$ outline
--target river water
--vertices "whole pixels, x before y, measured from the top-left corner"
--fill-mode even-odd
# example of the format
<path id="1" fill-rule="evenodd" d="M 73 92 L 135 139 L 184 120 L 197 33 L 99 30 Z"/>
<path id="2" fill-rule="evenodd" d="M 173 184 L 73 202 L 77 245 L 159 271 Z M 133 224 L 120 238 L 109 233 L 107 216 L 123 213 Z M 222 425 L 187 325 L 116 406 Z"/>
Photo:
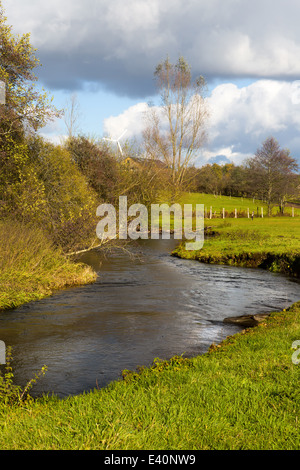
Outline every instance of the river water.
<path id="1" fill-rule="evenodd" d="M 27 304 L 18 309 L 0 314 L 0 339 L 13 348 L 15 382 L 24 386 L 45 363 L 48 369 L 46 375 L 32 388 L 32 394 L 51 393 L 63 397 L 102 387 L 119 378 L 123 369 L 134 369 L 138 366 L 150 365 L 155 357 L 165 359 L 177 354 L 190 356 L 204 353 L 212 343 L 218 343 L 228 336 L 240 331 L 241 327 L 223 323 L 224 317 L 268 312 L 284 308 L 300 299 L 300 286 L 299 281 L 261 270 L 202 264 L 196 261 L 184 260 L 169 256 L 175 245 L 174 240 L 148 240 L 131 249 L 131 254 L 119 249 L 105 259 L 97 252 L 91 252 L 81 256 L 81 261 L 91 265 L 100 275 L 93 285 L 63 290 L 46 299 Z"/>

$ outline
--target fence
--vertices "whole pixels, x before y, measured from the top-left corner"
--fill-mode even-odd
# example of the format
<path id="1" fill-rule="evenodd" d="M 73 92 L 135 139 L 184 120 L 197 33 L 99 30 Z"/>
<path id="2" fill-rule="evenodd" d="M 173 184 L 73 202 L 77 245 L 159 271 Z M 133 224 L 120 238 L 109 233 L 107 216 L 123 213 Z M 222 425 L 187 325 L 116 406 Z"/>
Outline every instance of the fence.
<path id="1" fill-rule="evenodd" d="M 267 215 L 263 207 L 257 207 L 256 211 L 249 209 L 251 208 L 243 209 L 238 209 L 236 208 L 232 210 L 228 211 L 224 208 L 217 210 L 213 210 L 212 206 L 211 205 L 209 209 L 205 206 L 204 213 L 204 217 L 209 219 L 216 218 L 251 218 L 258 217 L 262 218 Z M 286 212 L 284 215 L 294 217 L 298 215 L 295 211 L 295 207 L 291 207 L 291 213 Z M 283 215 L 281 214 L 274 214 L 277 215 Z"/>

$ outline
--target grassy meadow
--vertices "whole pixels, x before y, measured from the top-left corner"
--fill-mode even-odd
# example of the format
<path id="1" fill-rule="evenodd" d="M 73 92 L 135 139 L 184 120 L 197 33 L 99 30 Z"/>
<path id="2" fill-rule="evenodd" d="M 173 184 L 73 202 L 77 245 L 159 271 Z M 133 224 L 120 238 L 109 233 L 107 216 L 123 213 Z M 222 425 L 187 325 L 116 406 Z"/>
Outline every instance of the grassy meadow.
<path id="1" fill-rule="evenodd" d="M 300 218 L 295 210 L 294 216 L 285 216 L 257 217 L 251 218 L 245 217 L 215 217 L 205 219 L 206 236 L 203 248 L 198 251 L 186 251 L 183 243 L 172 253 L 182 258 L 192 259 L 207 263 L 227 264 L 246 267 L 260 267 L 272 271 L 300 277 Z M 185 195 L 183 203 L 204 203 L 213 204 L 213 195 L 203 200 L 201 195 Z M 231 199 L 223 197 L 221 206 L 230 207 Z M 249 206 L 249 200 L 244 202 L 244 209 Z M 233 201 L 231 208 L 236 205 L 237 201 Z"/>
<path id="2" fill-rule="evenodd" d="M 174 250 L 173 254 L 182 258 L 192 259 L 207 263 L 226 264 L 247 267 L 260 267 L 275 272 L 280 272 L 294 276 L 300 276 L 300 217 L 291 218 L 272 217 L 270 218 L 254 218 L 253 220 L 245 218 L 215 219 L 210 220 L 206 219 L 205 223 L 207 236 L 202 249 L 198 251 L 186 251 L 183 244 Z"/>
<path id="3" fill-rule="evenodd" d="M 198 193 L 185 193 L 180 199 L 181 204 L 203 204 L 206 210 L 207 216 L 209 216 L 210 208 L 212 208 L 212 215 L 216 217 L 222 217 L 223 207 L 225 210 L 226 217 L 234 217 L 236 208 L 238 216 L 247 217 L 247 211 L 249 208 L 250 218 L 253 210 L 255 217 L 261 216 L 261 208 L 265 217 L 267 214 L 267 205 L 259 200 L 257 199 L 251 199 L 240 197 L 222 196 L 215 196 L 210 194 Z M 286 206 L 284 212 L 286 216 L 292 216 L 292 203 L 291 206 Z M 300 208 L 295 203 L 294 212 L 294 216 L 300 216 Z M 279 211 L 278 206 L 272 206 L 272 215 L 276 216 Z"/>
<path id="4" fill-rule="evenodd" d="M 40 299 L 51 294 L 57 289 L 94 282 L 96 275 L 91 268 L 85 265 L 74 263 L 65 257 L 60 250 L 54 247 L 52 243 L 41 229 L 34 228 L 24 224 L 4 221 L 0 223 L 0 242 L 1 246 L 0 257 L 0 309 L 9 309 L 17 307 L 27 302 Z"/>

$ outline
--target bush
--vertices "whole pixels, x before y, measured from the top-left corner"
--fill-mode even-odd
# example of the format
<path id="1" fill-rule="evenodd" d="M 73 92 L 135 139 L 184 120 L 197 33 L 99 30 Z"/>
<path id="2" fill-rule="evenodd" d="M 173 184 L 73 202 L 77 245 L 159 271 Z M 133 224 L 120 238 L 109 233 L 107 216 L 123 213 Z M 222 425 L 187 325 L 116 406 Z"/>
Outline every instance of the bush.
<path id="1" fill-rule="evenodd" d="M 24 221 L 34 220 L 41 223 L 45 215 L 46 202 L 43 183 L 39 178 L 34 167 L 31 162 L 27 146 L 25 142 L 17 142 L 8 138 L 2 146 L 0 165 L 0 213 L 1 219 L 8 216 Z"/>
<path id="2" fill-rule="evenodd" d="M 108 203 L 112 203 L 114 201 L 116 190 L 116 186 L 119 178 L 118 169 L 118 162 L 110 153 L 109 149 L 106 147 L 101 147 L 89 139 L 83 136 L 69 138 L 66 145 L 66 148 L 71 155 L 73 160 L 82 173 L 86 178 L 89 184 L 97 194 L 100 199 Z"/>
<path id="3" fill-rule="evenodd" d="M 8 346 L 6 352 L 6 363 L 4 369 L 4 373 L 0 373 L 0 403 L 4 403 L 6 405 L 20 404 L 31 399 L 29 392 L 38 379 L 44 375 L 47 371 L 47 367 L 43 366 L 39 372 L 29 381 L 27 383 L 23 390 L 21 386 L 15 385 L 13 381 L 14 377 L 12 366 L 12 348 Z"/>
<path id="4" fill-rule="evenodd" d="M 97 196 L 94 190 L 90 187 L 86 178 L 81 172 L 73 160 L 71 155 L 64 147 L 54 145 L 45 141 L 39 137 L 34 137 L 29 144 L 31 163 L 33 164 L 39 180 L 43 185 L 46 204 L 44 212 L 44 227 L 47 227 L 55 243 L 60 246 L 66 251 L 89 246 L 95 237 L 96 221 Z"/>
<path id="5" fill-rule="evenodd" d="M 49 235 L 45 233 L 42 229 L 35 226 L 13 221 L 0 221 L 0 309 L 13 308 L 30 301 L 45 297 L 50 294 L 56 289 L 74 285 L 80 285 L 95 281 L 95 272 L 88 266 L 72 262 L 64 256 L 61 249 L 55 247 Z"/>
<path id="6" fill-rule="evenodd" d="M 52 144 L 35 135 L 28 140 L 19 143 L 8 140 L 2 152 L 2 158 L 0 164 L 1 173 L 0 180 L 0 215 L 2 219 L 9 217 L 19 222 L 32 223 L 47 230 L 53 237 L 54 242 L 66 250 L 89 245 L 95 237 L 96 221 L 97 195 L 72 159 L 70 153 L 63 147 Z"/>

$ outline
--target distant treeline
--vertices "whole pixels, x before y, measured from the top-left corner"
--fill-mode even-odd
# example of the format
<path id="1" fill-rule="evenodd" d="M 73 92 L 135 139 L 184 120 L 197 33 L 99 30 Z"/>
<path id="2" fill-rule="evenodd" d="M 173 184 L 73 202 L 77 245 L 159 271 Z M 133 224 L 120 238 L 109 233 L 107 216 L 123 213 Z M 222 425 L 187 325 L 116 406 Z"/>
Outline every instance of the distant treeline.
<path id="1" fill-rule="evenodd" d="M 223 165 L 215 164 L 207 164 L 199 168 L 192 167 L 189 171 L 190 191 L 205 193 L 209 194 L 251 198 L 259 199 L 267 204 L 271 208 L 273 204 L 278 206 L 282 214 L 286 205 L 290 201 L 299 201 L 300 197 L 300 175 L 296 172 L 297 166 L 295 160 L 290 157 L 283 154 L 281 163 L 276 159 L 269 159 L 268 163 L 264 165 L 256 159 L 259 152 L 242 165 L 236 165 L 232 163 Z M 262 147 L 269 144 L 269 140 L 278 145 L 274 139 L 268 139 Z"/>

